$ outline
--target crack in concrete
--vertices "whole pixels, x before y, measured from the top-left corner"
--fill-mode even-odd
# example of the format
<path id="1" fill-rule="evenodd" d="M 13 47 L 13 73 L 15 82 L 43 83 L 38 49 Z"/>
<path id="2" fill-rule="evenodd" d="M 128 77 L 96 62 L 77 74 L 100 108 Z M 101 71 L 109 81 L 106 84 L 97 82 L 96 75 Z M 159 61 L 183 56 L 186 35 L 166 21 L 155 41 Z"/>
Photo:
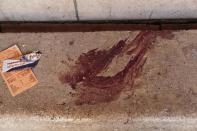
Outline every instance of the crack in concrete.
<path id="1" fill-rule="evenodd" d="M 77 21 L 81 20 L 79 18 L 78 9 L 77 0 L 73 0 L 75 11 L 75 13 Z"/>

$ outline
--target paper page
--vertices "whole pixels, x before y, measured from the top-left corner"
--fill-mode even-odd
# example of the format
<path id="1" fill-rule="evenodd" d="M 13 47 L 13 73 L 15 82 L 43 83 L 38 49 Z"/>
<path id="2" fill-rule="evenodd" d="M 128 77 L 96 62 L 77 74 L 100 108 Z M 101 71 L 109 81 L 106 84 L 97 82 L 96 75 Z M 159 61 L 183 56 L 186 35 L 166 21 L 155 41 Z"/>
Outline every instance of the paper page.
<path id="1" fill-rule="evenodd" d="M 32 87 L 38 83 L 38 81 L 33 72 L 30 68 L 26 68 L 26 69 L 19 70 L 8 72 L 1 73 L 2 76 L 6 83 L 8 87 L 10 92 L 11 92 L 12 96 L 15 96 L 20 93 Z M 2 67 L 2 61 L 6 59 L 15 58 L 16 58 L 22 55 L 21 51 L 20 50 L 17 45 L 15 45 L 5 50 L 0 52 L 0 70 Z"/>

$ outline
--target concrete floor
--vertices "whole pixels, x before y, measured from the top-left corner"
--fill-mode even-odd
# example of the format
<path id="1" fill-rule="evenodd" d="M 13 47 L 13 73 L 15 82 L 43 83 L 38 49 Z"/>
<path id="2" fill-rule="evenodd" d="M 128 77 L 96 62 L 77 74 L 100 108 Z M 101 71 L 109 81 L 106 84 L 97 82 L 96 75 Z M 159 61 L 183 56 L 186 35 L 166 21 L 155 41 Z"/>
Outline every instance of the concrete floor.
<path id="1" fill-rule="evenodd" d="M 56 130 L 71 130 L 75 131 L 83 129 L 84 130 L 137 130 L 147 131 L 166 130 L 189 131 L 197 129 L 197 98 L 197 36 L 197 31 L 192 30 L 188 31 L 176 31 L 172 32 L 173 38 L 166 38 L 159 36 L 153 41 L 146 54 L 147 59 L 139 76 L 135 80 L 134 85 L 128 83 L 126 86 L 115 99 L 108 101 L 97 102 L 89 104 L 85 103 L 78 105 L 76 102 L 77 96 L 73 95 L 77 92 L 79 88 L 83 88 L 81 83 L 77 83 L 76 89 L 72 89 L 68 83 L 62 83 L 59 77 L 69 71 L 72 66 L 73 66 L 80 55 L 98 47 L 98 50 L 106 50 L 111 48 L 118 43 L 119 40 L 123 40 L 127 38 L 132 41 L 140 31 L 128 32 L 130 31 L 118 32 L 98 32 L 58 33 L 10 33 L 0 34 L 0 49 L 3 50 L 15 44 L 19 46 L 23 53 L 35 50 L 41 50 L 43 55 L 39 63 L 34 70 L 39 81 L 38 85 L 23 93 L 15 97 L 12 97 L 2 79 L 0 81 L 0 130 L 18 130 L 22 131 L 31 130 L 51 131 Z M 124 68 L 130 57 L 122 55 L 114 57 L 109 67 L 98 75 L 104 76 L 112 76 Z"/>

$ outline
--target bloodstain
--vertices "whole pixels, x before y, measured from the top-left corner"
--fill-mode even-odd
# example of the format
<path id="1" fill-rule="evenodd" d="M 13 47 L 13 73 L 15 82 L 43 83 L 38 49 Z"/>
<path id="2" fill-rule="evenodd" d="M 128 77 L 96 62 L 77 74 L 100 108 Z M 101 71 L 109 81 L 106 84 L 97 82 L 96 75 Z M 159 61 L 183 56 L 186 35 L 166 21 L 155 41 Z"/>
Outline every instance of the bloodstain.
<path id="1" fill-rule="evenodd" d="M 144 64 L 146 60 L 145 55 L 151 43 L 155 41 L 158 36 L 169 39 L 173 37 L 172 33 L 169 31 L 141 31 L 130 43 L 127 39 L 121 40 L 115 45 L 111 48 L 107 50 L 101 50 L 95 49 L 91 50 L 86 53 L 81 54 L 75 63 L 75 65 L 71 67 L 70 71 L 65 74 L 60 76 L 59 78 L 62 83 L 67 83 L 74 89 L 76 89 L 77 95 L 76 94 L 77 99 L 75 101 L 77 105 L 86 104 L 94 104 L 106 102 L 110 102 L 117 99 L 124 88 L 129 85 L 131 87 L 132 87 L 135 79 L 138 75 Z M 113 76 L 98 76 L 99 73 L 107 68 L 112 61 L 115 56 L 119 56 L 121 54 L 125 54 L 131 56 L 129 61 L 124 68 Z"/>

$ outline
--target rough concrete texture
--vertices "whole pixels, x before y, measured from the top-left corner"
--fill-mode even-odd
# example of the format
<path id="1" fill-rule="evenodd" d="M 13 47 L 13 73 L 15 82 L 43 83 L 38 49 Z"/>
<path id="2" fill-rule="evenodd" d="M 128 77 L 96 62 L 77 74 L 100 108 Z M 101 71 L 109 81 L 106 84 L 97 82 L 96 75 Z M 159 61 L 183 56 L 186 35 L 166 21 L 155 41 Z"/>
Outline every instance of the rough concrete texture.
<path id="1" fill-rule="evenodd" d="M 75 10 L 74 5 L 72 0 L 58 0 L 58 2 L 54 2 L 53 0 L 41 0 L 43 1 L 37 0 L 33 0 L 29 1 L 25 0 L 1 0 L 0 5 L 0 21 L 75 21 L 76 19 L 75 14 Z"/>
<path id="2" fill-rule="evenodd" d="M 130 20 L 137 19 L 165 19 L 188 18 L 197 18 L 197 14 L 195 13 L 197 10 L 196 1 L 194 0 L 134 0 L 112 0 L 114 1 L 108 0 L 58 0 L 58 2 L 51 0 L 33 0 L 29 1 L 25 0 L 1 0 L 0 5 L 0 21 L 65 21 L 88 20 L 125 20 L 132 19 Z"/>
<path id="3" fill-rule="evenodd" d="M 41 50 L 43 55 L 39 63 L 34 70 L 39 81 L 38 85 L 23 93 L 15 97 L 11 96 L 3 80 L 0 81 L 0 107 L 1 121 L 0 130 L 33 130 L 49 131 L 56 130 L 71 130 L 75 131 L 84 129 L 97 130 L 144 130 L 148 131 L 159 130 L 175 130 L 179 131 L 192 130 L 196 130 L 197 116 L 197 101 L 196 97 L 197 93 L 197 48 L 196 39 L 197 31 L 189 30 L 191 31 L 182 31 L 166 32 L 172 35 L 167 37 L 158 34 L 153 41 L 152 39 L 145 55 L 146 61 L 138 75 L 135 77 L 134 84 L 129 83 L 130 79 L 126 77 L 126 83 L 115 99 L 97 102 L 97 95 L 86 102 L 79 104 L 75 104 L 78 98 L 79 89 L 87 91 L 91 90 L 95 88 L 94 82 L 91 89 L 87 90 L 87 82 L 83 81 L 75 84 L 75 89 L 71 88 L 68 81 L 66 84 L 61 82 L 60 76 L 70 72 L 72 67 L 76 65 L 76 62 L 82 54 L 86 54 L 91 50 L 97 48 L 97 50 L 108 50 L 118 43 L 119 40 L 124 40 L 128 38 L 126 42 L 127 47 L 122 50 L 132 49 L 136 49 L 127 45 L 133 41 L 140 32 L 138 31 L 131 32 L 127 31 L 121 32 L 98 32 L 58 33 L 10 33 L 0 34 L 0 49 L 3 50 L 15 44 L 19 46 L 23 53 L 35 50 Z M 118 55 L 114 56 L 107 67 L 98 74 L 101 76 L 112 76 L 125 68 L 131 56 L 119 53 Z M 136 43 L 139 44 L 149 40 L 144 36 Z M 100 96 L 107 95 L 104 91 Z M 96 101 L 91 104 L 91 99 Z M 88 100 L 83 96 L 81 99 Z M 86 79 L 91 77 L 84 76 Z"/>
<path id="4" fill-rule="evenodd" d="M 197 10 L 196 6 L 196 1 L 192 0 L 184 1 L 186 0 L 136 0 L 113 0 L 113 2 L 110 0 L 77 0 L 78 4 L 79 18 L 82 20 L 118 20 L 127 19 L 125 20 L 132 19 L 166 19 L 187 18 L 195 18 L 197 17 L 195 13 L 193 12 Z"/>

